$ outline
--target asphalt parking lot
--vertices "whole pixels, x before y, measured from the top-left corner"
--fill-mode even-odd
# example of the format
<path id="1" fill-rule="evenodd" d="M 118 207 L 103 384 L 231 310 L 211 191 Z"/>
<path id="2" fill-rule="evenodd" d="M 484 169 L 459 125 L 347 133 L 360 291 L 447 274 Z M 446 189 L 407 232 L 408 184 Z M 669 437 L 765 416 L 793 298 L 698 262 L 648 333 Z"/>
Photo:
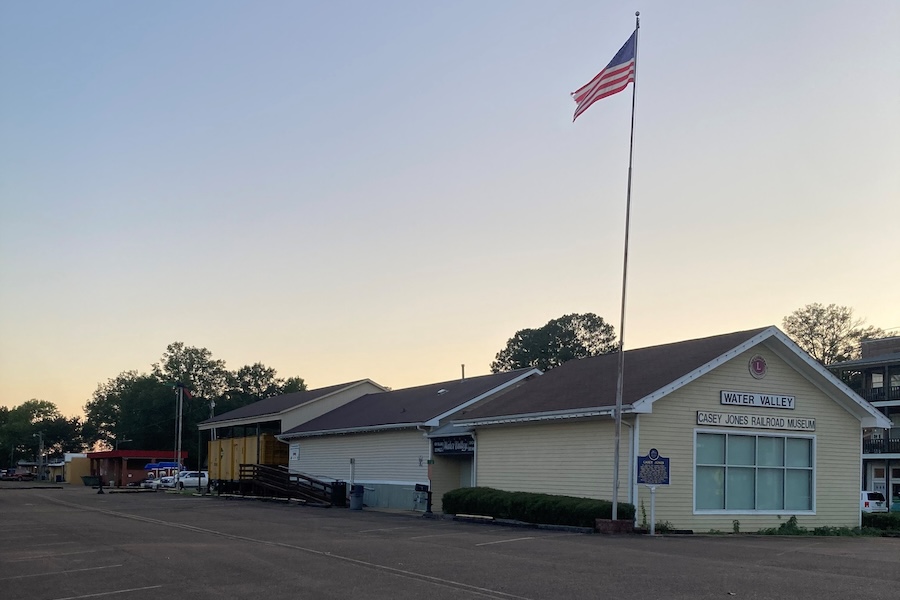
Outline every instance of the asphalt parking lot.
<path id="1" fill-rule="evenodd" d="M 69 600 L 93 598 L 136 600 L 166 597 L 200 599 L 243 598 L 385 599 L 464 598 L 524 599 L 633 598 L 737 598 L 896 599 L 900 593 L 900 538 L 783 538 L 752 536 L 603 536 L 424 519 L 412 514 L 313 508 L 265 502 L 201 498 L 163 493 L 99 495 L 89 488 L 64 486 L 60 489 L 4 485 L 0 487 L 0 589 L 5 600 Z"/>

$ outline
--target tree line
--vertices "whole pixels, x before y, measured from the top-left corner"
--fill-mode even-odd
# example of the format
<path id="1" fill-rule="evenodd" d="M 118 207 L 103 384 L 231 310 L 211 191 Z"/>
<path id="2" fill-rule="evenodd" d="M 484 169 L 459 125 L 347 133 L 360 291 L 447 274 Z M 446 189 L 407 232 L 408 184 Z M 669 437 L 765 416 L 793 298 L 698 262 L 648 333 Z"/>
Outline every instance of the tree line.
<path id="1" fill-rule="evenodd" d="M 594 313 L 564 315 L 540 327 L 519 330 L 496 355 L 490 367 L 494 373 L 522 368 L 538 368 L 544 371 L 551 369 L 569 360 L 616 352 L 618 344 L 615 328 Z M 858 358 L 862 340 L 885 337 L 887 333 L 881 328 L 865 325 L 865 320 L 855 317 L 851 308 L 834 304 L 825 305 L 812 303 L 798 309 L 783 318 L 782 327 L 785 333 L 814 359 L 824 365 Z"/>
<path id="2" fill-rule="evenodd" d="M 47 456 L 89 449 L 109 449 L 174 450 L 176 409 L 175 386 L 182 383 L 191 395 L 184 403 L 183 448 L 189 453 L 188 464 L 196 464 L 204 458 L 198 423 L 210 417 L 212 405 L 218 415 L 268 397 L 306 390 L 305 381 L 299 377 L 279 378 L 275 370 L 259 362 L 229 372 L 224 361 L 214 358 L 209 350 L 176 342 L 168 345 L 159 362 L 153 364 L 149 372 L 125 371 L 98 386 L 84 407 L 85 418 L 65 418 L 52 402 L 33 399 L 12 408 L 0 407 L 0 465 L 8 452 L 10 467 L 19 459 L 36 460 L 42 438 Z M 490 366 L 492 373 L 534 367 L 546 371 L 570 360 L 617 352 L 618 341 L 614 327 L 595 313 L 565 315 L 539 327 L 519 330 L 496 355 Z M 796 310 L 784 318 L 782 324 L 785 333 L 816 360 L 825 365 L 859 357 L 859 343 L 864 339 L 884 337 L 887 332 L 855 317 L 850 307 L 813 303 Z"/>
<path id="3" fill-rule="evenodd" d="M 30 400 L 12 408 L 0 407 L 0 464 L 7 462 L 13 468 L 18 460 L 37 461 L 41 436 L 43 436 L 45 456 L 60 456 L 65 452 L 106 449 L 175 450 L 176 385 L 182 383 L 191 396 L 184 399 L 182 448 L 188 452 L 188 465 L 198 464 L 205 455 L 197 425 L 211 416 L 211 405 L 220 414 L 268 397 L 306 390 L 306 384 L 301 377 L 279 378 L 275 369 L 258 362 L 230 372 L 223 360 L 215 359 L 209 349 L 187 346 L 180 341 L 168 345 L 160 360 L 152 365 L 149 372 L 125 371 L 98 386 L 84 406 L 84 417 L 64 418 L 54 403 L 44 400 Z"/>

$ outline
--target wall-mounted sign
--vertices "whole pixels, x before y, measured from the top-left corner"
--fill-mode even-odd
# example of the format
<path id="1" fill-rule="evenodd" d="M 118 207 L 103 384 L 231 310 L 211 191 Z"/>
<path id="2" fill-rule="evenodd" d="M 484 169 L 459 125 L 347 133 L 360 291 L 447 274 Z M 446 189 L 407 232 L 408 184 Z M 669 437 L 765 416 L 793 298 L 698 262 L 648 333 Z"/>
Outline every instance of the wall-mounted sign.
<path id="1" fill-rule="evenodd" d="M 289 460 L 294 461 L 299 460 L 300 452 L 300 443 L 291 443 L 289 447 Z"/>
<path id="2" fill-rule="evenodd" d="M 475 448 L 475 440 L 470 436 L 452 436 L 432 439 L 432 447 L 434 455 L 473 455 Z"/>
<path id="3" fill-rule="evenodd" d="M 748 365 L 751 376 L 757 379 L 763 379 L 767 373 L 767 364 L 764 357 L 758 354 L 751 357 Z"/>
<path id="4" fill-rule="evenodd" d="M 795 398 L 792 396 L 773 394 L 768 394 L 734 391 L 723 391 L 720 392 L 720 403 L 723 405 L 736 405 L 769 408 L 788 409 L 793 410 L 795 407 Z"/>
<path id="5" fill-rule="evenodd" d="M 637 456 L 637 483 L 648 485 L 669 485 L 670 459 L 660 456 L 657 449 L 651 448 L 647 456 Z"/>
<path id="6" fill-rule="evenodd" d="M 776 429 L 798 431 L 816 431 L 816 418 L 802 417 L 791 417 L 726 413 L 697 411 L 697 425 L 769 429 Z"/>

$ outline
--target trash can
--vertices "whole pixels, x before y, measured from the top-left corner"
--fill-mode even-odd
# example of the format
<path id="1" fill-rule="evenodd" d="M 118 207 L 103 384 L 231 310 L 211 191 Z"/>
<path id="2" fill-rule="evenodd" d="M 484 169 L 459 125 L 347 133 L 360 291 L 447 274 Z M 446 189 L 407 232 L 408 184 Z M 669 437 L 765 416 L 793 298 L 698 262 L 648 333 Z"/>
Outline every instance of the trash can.
<path id="1" fill-rule="evenodd" d="M 364 486 L 355 484 L 351 486 L 350 497 L 350 510 L 362 510 L 363 506 Z"/>
<path id="2" fill-rule="evenodd" d="M 62 483 L 63 481 L 63 476 L 61 475 L 56 475 L 55 478 L 55 482 L 58 483 Z"/>

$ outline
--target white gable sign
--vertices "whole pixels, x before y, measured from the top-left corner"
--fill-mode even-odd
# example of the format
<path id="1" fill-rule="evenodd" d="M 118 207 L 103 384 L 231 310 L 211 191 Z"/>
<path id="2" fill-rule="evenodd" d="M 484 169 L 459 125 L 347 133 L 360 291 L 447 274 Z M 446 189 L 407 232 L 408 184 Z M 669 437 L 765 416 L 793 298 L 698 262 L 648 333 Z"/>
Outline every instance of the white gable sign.
<path id="1" fill-rule="evenodd" d="M 732 405 L 749 406 L 767 408 L 788 409 L 793 410 L 795 407 L 795 398 L 792 396 L 772 394 L 765 394 L 748 392 L 730 391 L 720 391 L 720 403 L 723 405 Z"/>

